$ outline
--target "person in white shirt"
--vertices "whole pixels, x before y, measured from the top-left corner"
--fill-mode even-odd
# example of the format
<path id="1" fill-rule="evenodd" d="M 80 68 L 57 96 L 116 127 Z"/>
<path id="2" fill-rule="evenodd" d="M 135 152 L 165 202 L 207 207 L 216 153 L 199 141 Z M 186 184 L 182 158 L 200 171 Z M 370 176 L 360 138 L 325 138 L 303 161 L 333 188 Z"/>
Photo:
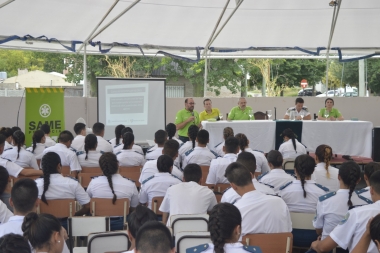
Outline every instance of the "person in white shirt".
<path id="1" fill-rule="evenodd" d="M 196 146 L 196 139 L 199 129 L 196 125 L 191 125 L 188 129 L 188 135 L 189 141 L 186 142 L 181 145 L 178 152 L 179 154 L 179 161 L 181 165 L 181 168 L 184 168 L 183 163 L 185 159 L 186 156 L 185 153 L 190 150 L 195 148 Z"/>
<path id="2" fill-rule="evenodd" d="M 159 209 L 160 211 L 164 213 L 162 219 L 163 223 L 167 223 L 168 227 L 170 224 L 170 216 L 178 214 L 205 214 L 213 208 L 217 203 L 215 195 L 208 187 L 200 185 L 202 177 L 202 171 L 199 165 L 195 164 L 190 164 L 185 167 L 184 172 L 184 182 L 175 185 L 168 188 L 163 201 Z"/>
<path id="3" fill-rule="evenodd" d="M 241 164 L 246 168 L 248 169 L 251 175 L 253 185 L 254 185 L 255 189 L 265 194 L 275 195 L 273 188 L 273 186 L 267 185 L 264 184 L 257 181 L 255 177 L 256 165 L 256 159 L 254 155 L 252 153 L 243 151 L 239 154 L 237 160 L 235 161 Z M 221 201 L 222 202 L 227 202 L 233 204 L 240 199 L 241 199 L 241 197 L 231 186 L 230 188 L 226 190 L 223 194 Z"/>
<path id="4" fill-rule="evenodd" d="M 161 155 L 157 160 L 157 167 L 159 172 L 148 178 L 142 182 L 139 198 L 141 204 L 148 205 L 149 208 L 152 209 L 152 199 L 155 197 L 164 197 L 167 190 L 170 187 L 183 181 L 182 180 L 170 174 L 172 170 L 173 166 L 173 160 L 170 156 L 166 155 Z"/>
<path id="5" fill-rule="evenodd" d="M 249 141 L 245 134 L 239 133 L 234 136 L 239 140 L 239 142 L 240 152 L 244 152 L 243 151 L 252 153 L 255 156 L 256 160 L 256 169 L 255 176 L 257 177 L 264 173 L 269 172 L 270 170 L 267 159 L 263 153 L 259 151 L 253 150 L 249 147 Z"/>
<path id="6" fill-rule="evenodd" d="M 351 252 L 352 253 L 358 253 L 367 252 L 371 242 L 373 241 L 378 249 L 380 248 L 380 214 L 379 214 L 374 217 L 369 219 L 366 228 L 366 230 L 360 240 L 355 247 Z"/>
<path id="7" fill-rule="evenodd" d="M 196 138 L 197 145 L 195 148 L 188 150 L 190 151 L 185 152 L 185 158 L 182 163 L 182 167 L 186 167 L 186 165 L 191 163 L 195 163 L 201 166 L 210 166 L 211 161 L 212 159 L 216 159 L 218 156 L 215 152 L 208 149 L 207 145 L 209 141 L 209 132 L 206 130 L 199 130 L 199 131 Z"/>
<path id="8" fill-rule="evenodd" d="M 123 138 L 124 134 L 128 132 L 133 134 L 133 130 L 129 127 L 125 127 L 121 132 L 121 138 L 122 142 L 117 145 L 113 146 L 113 153 L 116 154 L 121 151 L 124 147 Z M 133 143 L 132 150 L 137 152 L 144 156 L 144 153 L 141 146 L 134 144 Z M 111 142 L 112 144 L 112 139 Z"/>
<path id="9" fill-rule="evenodd" d="M 292 225 L 288 208 L 284 201 L 280 197 L 267 195 L 257 191 L 252 182 L 250 171 L 237 161 L 229 165 L 226 170 L 226 176 L 232 187 L 241 197 L 234 205 L 238 208 L 242 216 L 242 236 L 247 234 L 268 233 L 283 233 L 292 231 Z"/>
<path id="10" fill-rule="evenodd" d="M 4 151 L 5 151 L 9 149 L 13 148 L 12 141 L 13 141 L 12 137 L 13 133 L 12 129 L 8 127 L 2 127 L 0 130 L 0 134 L 4 135 L 5 137 L 4 147 Z"/>
<path id="11" fill-rule="evenodd" d="M 93 133 L 97 136 L 98 142 L 97 148 L 96 150 L 100 152 L 113 152 L 113 149 L 111 144 L 103 138 L 105 130 L 105 127 L 103 123 L 97 122 L 98 123 L 94 123 L 93 128 L 92 127 Z"/>
<path id="12" fill-rule="evenodd" d="M 123 137 L 122 132 L 123 129 L 125 129 L 125 126 L 121 124 L 115 127 L 115 138 L 112 138 L 109 142 L 112 146 L 113 148 L 121 143 Z"/>
<path id="13" fill-rule="evenodd" d="M 45 143 L 46 138 L 43 131 L 41 130 L 36 130 L 33 134 L 33 135 L 32 139 L 33 143 L 32 147 L 27 148 L 26 150 L 30 152 L 34 155 L 37 160 L 40 160 L 42 157 L 44 149 L 46 148 Z"/>
<path id="14" fill-rule="evenodd" d="M 291 112 L 293 112 L 296 120 L 311 120 L 311 115 L 306 106 L 304 106 L 304 102 L 303 98 L 297 98 L 295 101 L 295 106 L 293 107 L 288 108 L 285 114 L 284 119 L 289 119 L 290 117 Z M 305 116 L 302 119 L 301 115 Z"/>
<path id="15" fill-rule="evenodd" d="M 209 172 L 209 173 L 206 180 L 206 184 L 208 184 L 229 183 L 226 177 L 225 176 L 225 171 L 228 165 L 236 161 L 237 157 L 237 153 L 239 152 L 239 141 L 237 138 L 233 137 L 228 137 L 225 142 L 225 146 L 223 147 L 223 151 L 227 154 L 222 157 L 217 158 L 212 160 L 210 165 Z"/>
<path id="16" fill-rule="evenodd" d="M 168 139 L 173 139 L 175 140 L 181 145 L 183 142 L 179 139 L 175 137 L 176 131 L 177 131 L 176 126 L 174 123 L 168 123 L 166 126 L 165 130 L 166 130 L 168 137 Z"/>
<path id="17" fill-rule="evenodd" d="M 15 147 L 6 151 L 2 154 L 2 157 L 11 161 L 17 164 L 22 167 L 30 167 L 36 170 L 40 170 L 39 169 L 35 156 L 31 153 L 25 150 L 24 146 L 25 142 L 25 134 L 21 131 L 19 130 L 14 133 L 13 134 L 13 143 Z"/>
<path id="18" fill-rule="evenodd" d="M 147 161 L 152 160 L 156 160 L 162 153 L 163 148 L 164 144 L 167 139 L 167 135 L 166 131 L 162 130 L 159 130 L 155 132 L 155 138 L 154 140 L 157 145 L 147 150 L 146 155 L 145 157 Z"/>
<path id="19" fill-rule="evenodd" d="M 12 207 L 9 202 L 10 197 L 9 190 L 5 192 L 9 185 L 8 179 L 9 177 L 8 171 L 2 166 L 0 166 L 0 194 L 1 198 L 0 205 L 0 224 L 7 222 L 10 217 L 13 216 L 12 211 L 11 213 Z"/>
<path id="20" fill-rule="evenodd" d="M 28 241 L 21 235 L 15 234 L 8 234 L 1 237 L 0 238 L 0 252 L 15 253 L 32 253 L 32 251 L 31 246 L 30 246 Z"/>
<path id="21" fill-rule="evenodd" d="M 168 227 L 166 227 L 163 223 L 156 221 L 149 221 L 144 224 L 139 230 L 136 236 L 135 243 L 136 247 L 134 253 L 174 253 L 176 252 L 171 232 Z"/>
<path id="22" fill-rule="evenodd" d="M 80 162 L 81 167 L 99 167 L 99 159 L 102 154 L 100 152 L 96 151 L 97 145 L 97 138 L 94 134 L 90 134 L 85 137 L 85 141 L 84 150 L 86 151 L 80 151 L 76 153 L 78 158 L 79 164 Z"/>
<path id="23" fill-rule="evenodd" d="M 55 145 L 47 148 L 43 151 L 43 157 L 46 153 L 50 152 L 54 152 L 57 153 L 60 157 L 60 161 L 62 166 L 70 166 L 70 170 L 74 175 L 76 178 L 77 173 L 82 170 L 75 152 L 68 148 L 71 146 L 72 141 L 74 138 L 71 132 L 67 130 L 63 130 L 59 135 L 59 139 L 58 137 L 59 142 Z M 43 169 L 42 166 L 41 164 L 41 169 Z"/>
<path id="24" fill-rule="evenodd" d="M 355 187 L 361 179 L 361 174 L 360 167 L 353 161 L 347 161 L 342 164 L 339 169 L 339 176 L 340 190 L 332 192 L 320 197 L 317 206 L 316 216 L 313 221 L 313 225 L 316 229 L 317 234 L 321 236 L 321 240 L 325 239 L 344 217 L 348 210 L 354 207 L 368 204 L 373 202 L 370 200 L 367 202 L 359 197 L 354 191 Z"/>
<path id="25" fill-rule="evenodd" d="M 313 180 L 317 183 L 326 186 L 332 192 L 337 191 L 340 187 L 340 185 L 338 177 L 339 169 L 330 166 L 330 162 L 332 158 L 333 154 L 332 148 L 327 145 L 319 145 L 315 152 L 315 160 L 317 164 L 311 178 Z"/>
<path id="26" fill-rule="evenodd" d="M 282 154 L 283 158 L 284 159 L 295 158 L 300 155 L 308 153 L 307 152 L 305 146 L 300 143 L 295 137 L 295 136 L 294 132 L 290 129 L 288 128 L 283 131 L 282 136 L 285 142 L 281 144 L 278 151 Z"/>
<path id="27" fill-rule="evenodd" d="M 50 126 L 47 124 L 43 124 L 42 126 L 41 124 L 40 130 L 42 130 L 45 134 L 45 138 L 46 138 L 45 142 L 45 146 L 48 147 L 54 146 L 56 144 L 55 140 L 53 140 L 50 136 Z"/>
<path id="28" fill-rule="evenodd" d="M 258 177 L 258 181 L 265 184 L 270 185 L 274 187 L 273 189 L 276 195 L 280 192 L 280 187 L 294 180 L 295 178 L 285 172 L 282 167 L 283 160 L 282 156 L 280 152 L 276 150 L 271 150 L 267 155 L 268 164 L 270 168 L 269 172 L 265 173 Z"/>
<path id="29" fill-rule="evenodd" d="M 232 137 L 234 136 L 234 132 L 232 128 L 230 127 L 225 127 L 223 130 L 223 137 L 224 141 L 221 142 L 214 147 L 214 151 L 218 154 L 218 156 L 222 157 L 226 154 L 225 153 L 223 149 L 223 148 L 225 145 L 225 141 L 228 137 Z"/>
<path id="30" fill-rule="evenodd" d="M 71 148 L 74 149 L 75 152 L 84 151 L 84 145 L 86 134 L 86 125 L 82 123 L 76 123 L 74 126 L 74 131 L 76 135 L 76 136 L 72 142 L 71 144 Z"/>
<path id="31" fill-rule="evenodd" d="M 116 154 L 120 166 L 130 167 L 137 166 L 143 166 L 145 162 L 144 156 L 140 153 L 136 151 L 135 152 L 132 148 L 134 144 L 134 137 L 133 133 L 129 132 L 125 132 L 123 136 L 123 142 L 124 148 Z"/>
<path id="32" fill-rule="evenodd" d="M 372 174 L 377 171 L 380 171 L 380 164 L 376 162 L 371 162 L 364 166 L 364 179 L 366 183 L 367 187 L 364 188 L 356 191 L 356 193 L 363 197 L 367 199 L 371 199 L 370 190 L 370 185 L 369 180 Z"/>
<path id="33" fill-rule="evenodd" d="M 203 244 L 198 246 L 187 249 L 187 252 L 206 253 L 234 253 L 261 252 L 260 247 L 250 246 L 245 246 L 241 243 L 239 241 L 242 230 L 242 216 L 238 208 L 231 204 L 227 203 L 219 203 L 211 210 L 209 218 L 209 229 L 212 243 Z"/>
<path id="34" fill-rule="evenodd" d="M 373 204 L 370 204 L 354 208 L 348 211 L 343 219 L 325 239 L 315 241 L 311 244 L 311 248 L 318 252 L 329 252 L 338 246 L 351 252 L 358 243 L 366 231 L 366 227 L 369 219 L 379 214 L 380 212 L 380 171 L 375 171 L 370 178 L 370 191 Z M 378 246 L 372 241 L 369 246 L 367 253 L 378 253 Z"/>
<path id="35" fill-rule="evenodd" d="M 315 162 L 313 158 L 308 155 L 301 155 L 296 158 L 295 163 L 295 173 L 297 178 L 298 179 L 288 183 L 280 188 L 279 194 L 288 206 L 288 207 L 291 212 L 310 213 L 315 213 L 319 197 L 325 195 L 329 190 L 329 189 L 321 185 L 315 183 L 315 181 L 311 180 L 311 175 L 314 171 L 315 166 Z"/>

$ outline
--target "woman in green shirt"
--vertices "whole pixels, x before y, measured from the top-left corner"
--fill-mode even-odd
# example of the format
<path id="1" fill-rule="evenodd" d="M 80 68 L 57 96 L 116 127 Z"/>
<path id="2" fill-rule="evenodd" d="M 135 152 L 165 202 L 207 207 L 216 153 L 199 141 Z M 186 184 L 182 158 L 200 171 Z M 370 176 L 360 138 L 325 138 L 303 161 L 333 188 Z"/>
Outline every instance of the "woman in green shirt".
<path id="1" fill-rule="evenodd" d="M 332 121 L 340 120 L 344 120 L 343 116 L 342 115 L 338 109 L 334 108 L 333 109 L 334 104 L 334 100 L 331 98 L 327 98 L 325 101 L 325 108 L 320 109 L 319 113 L 318 114 L 318 120 L 327 120 L 325 119 Z M 325 111 L 329 112 L 329 114 L 327 118 L 325 115 Z"/>

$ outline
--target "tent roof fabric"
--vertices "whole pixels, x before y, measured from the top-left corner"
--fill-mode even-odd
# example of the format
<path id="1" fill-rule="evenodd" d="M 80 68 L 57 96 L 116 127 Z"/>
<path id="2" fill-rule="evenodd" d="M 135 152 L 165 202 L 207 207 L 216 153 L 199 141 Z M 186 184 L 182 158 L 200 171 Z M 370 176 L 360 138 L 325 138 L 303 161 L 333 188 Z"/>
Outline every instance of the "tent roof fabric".
<path id="1" fill-rule="evenodd" d="M 107 53 L 111 54 L 146 55 L 155 55 L 161 51 L 174 55 L 195 59 L 202 54 L 227 1 L 228 6 L 216 31 L 224 24 L 237 5 L 237 0 L 139 0 L 134 6 L 92 40 L 93 44 L 86 47 L 89 54 Z M 292 55 L 302 56 L 325 53 L 328 42 L 334 8 L 329 6 L 330 0 L 244 0 L 210 47 L 210 57 L 219 57 L 287 56 Z M 58 52 L 76 52 L 86 40 L 114 3 L 114 0 L 14 0 L 0 9 L 3 24 L 0 28 L 0 48 L 35 50 Z M 342 0 L 341 6 L 331 45 L 331 54 L 340 53 L 345 56 L 360 56 L 380 53 L 380 0 Z M 127 0 L 119 0 L 96 31 L 98 31 L 130 6 L 135 1 Z M 0 0 L 0 6 L 5 3 L 10 0 Z M 39 39 L 34 39 L 40 36 L 46 36 Z M 33 36 L 25 40 L 27 35 Z"/>

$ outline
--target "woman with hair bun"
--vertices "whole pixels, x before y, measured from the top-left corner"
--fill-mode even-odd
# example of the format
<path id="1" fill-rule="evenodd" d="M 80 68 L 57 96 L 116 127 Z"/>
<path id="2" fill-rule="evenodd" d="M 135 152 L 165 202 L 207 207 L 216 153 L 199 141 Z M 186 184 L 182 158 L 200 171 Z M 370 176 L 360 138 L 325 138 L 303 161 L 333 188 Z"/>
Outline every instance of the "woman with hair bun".
<path id="1" fill-rule="evenodd" d="M 230 127 L 225 127 L 223 130 L 223 141 L 218 144 L 214 147 L 214 151 L 219 155 L 217 156 L 223 157 L 225 154 L 223 150 L 223 146 L 225 145 L 225 140 L 229 137 L 234 137 L 234 132 L 232 128 Z"/>
<path id="2" fill-rule="evenodd" d="M 282 154 L 283 158 L 284 159 L 295 158 L 300 155 L 308 153 L 307 152 L 305 146 L 299 142 L 298 141 L 292 129 L 288 128 L 282 132 L 282 136 L 284 141 L 280 146 L 278 151 Z"/>

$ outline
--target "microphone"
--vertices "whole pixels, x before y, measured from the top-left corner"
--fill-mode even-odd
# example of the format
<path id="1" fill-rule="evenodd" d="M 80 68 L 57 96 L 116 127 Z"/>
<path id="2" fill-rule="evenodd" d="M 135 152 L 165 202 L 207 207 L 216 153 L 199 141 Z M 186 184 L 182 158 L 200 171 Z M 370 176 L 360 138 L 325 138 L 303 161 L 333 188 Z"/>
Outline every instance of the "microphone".
<path id="1" fill-rule="evenodd" d="M 191 115 L 194 116 L 194 112 L 192 110 Z M 195 124 L 195 120 L 193 120 L 193 124 Z"/>

